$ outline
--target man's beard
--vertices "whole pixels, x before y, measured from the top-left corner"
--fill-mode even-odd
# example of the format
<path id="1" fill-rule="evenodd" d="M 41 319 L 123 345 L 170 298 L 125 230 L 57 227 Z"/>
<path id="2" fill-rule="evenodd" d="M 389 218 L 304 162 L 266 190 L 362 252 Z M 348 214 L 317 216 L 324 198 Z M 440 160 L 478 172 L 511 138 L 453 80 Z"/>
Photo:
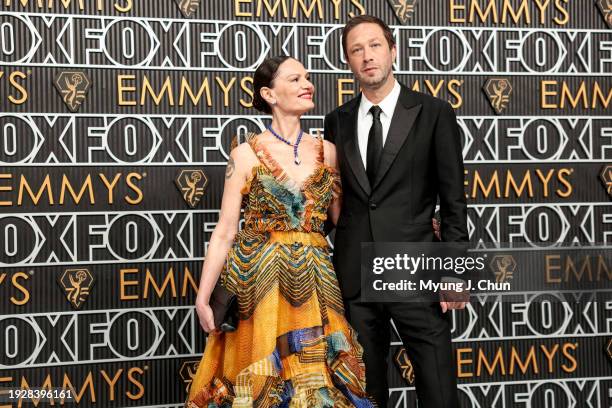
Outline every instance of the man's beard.
<path id="1" fill-rule="evenodd" d="M 369 78 L 365 77 L 359 78 L 359 82 L 363 85 L 366 85 L 368 88 L 373 89 L 378 89 L 384 85 L 388 79 L 391 72 L 391 71 L 392 70 L 388 69 L 384 71 L 383 71 L 381 75 L 380 79 L 374 78 Z"/>

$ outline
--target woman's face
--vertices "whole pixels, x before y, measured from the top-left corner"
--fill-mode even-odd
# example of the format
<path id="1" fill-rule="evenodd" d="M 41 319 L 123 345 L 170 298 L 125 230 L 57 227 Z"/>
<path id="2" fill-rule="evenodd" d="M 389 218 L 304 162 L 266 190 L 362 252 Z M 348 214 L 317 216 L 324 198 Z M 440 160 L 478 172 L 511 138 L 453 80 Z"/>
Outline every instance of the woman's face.
<path id="1" fill-rule="evenodd" d="M 309 79 L 309 74 L 301 63 L 291 58 L 286 60 L 278 67 L 277 74 L 270 89 L 268 102 L 277 102 L 271 104 L 273 109 L 278 109 L 286 113 L 302 114 L 314 108 L 313 96 L 315 91 L 314 86 Z"/>

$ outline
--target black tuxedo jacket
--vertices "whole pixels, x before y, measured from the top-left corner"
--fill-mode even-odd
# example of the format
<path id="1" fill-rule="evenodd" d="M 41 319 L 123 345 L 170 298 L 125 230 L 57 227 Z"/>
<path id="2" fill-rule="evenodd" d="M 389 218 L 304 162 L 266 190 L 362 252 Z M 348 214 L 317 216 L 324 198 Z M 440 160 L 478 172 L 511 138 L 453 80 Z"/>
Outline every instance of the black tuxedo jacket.
<path id="1" fill-rule="evenodd" d="M 454 111 L 448 103 L 430 96 L 412 91 L 403 84 L 384 146 L 375 181 L 370 185 L 359 150 L 357 138 L 357 120 L 361 94 L 327 115 L 324 122 L 325 137 L 336 145 L 343 190 L 342 210 L 336 228 L 334 248 L 334 264 L 344 298 L 353 298 L 360 292 L 360 264 L 361 242 L 431 242 L 437 240 L 433 234 L 432 219 L 438 197 L 440 202 L 441 228 L 442 241 L 453 242 L 468 242 L 466 203 L 464 189 L 464 172 L 461 139 Z"/>

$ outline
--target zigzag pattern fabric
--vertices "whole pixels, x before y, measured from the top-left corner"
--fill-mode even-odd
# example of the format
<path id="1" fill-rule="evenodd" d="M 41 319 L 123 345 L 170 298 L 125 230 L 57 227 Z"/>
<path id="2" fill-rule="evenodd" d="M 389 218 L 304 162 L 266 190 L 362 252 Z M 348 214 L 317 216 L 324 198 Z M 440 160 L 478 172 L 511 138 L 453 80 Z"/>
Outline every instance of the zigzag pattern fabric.
<path id="1" fill-rule="evenodd" d="M 341 191 L 339 175 L 323 162 L 323 141 L 319 139 L 319 152 L 316 170 L 300 185 L 296 185 L 252 134 L 247 139 L 260 161 L 242 190 L 246 225 L 237 235 L 220 278 L 223 285 L 237 295 L 240 320 L 236 332 L 209 334 L 204 355 L 192 382 L 187 407 L 289 407 L 293 408 L 328 407 L 374 407 L 365 392 L 365 374 L 361 348 L 356 339 L 356 334 L 345 319 L 341 295 L 331 261 L 328 243 L 322 234 L 328 206 Z"/>

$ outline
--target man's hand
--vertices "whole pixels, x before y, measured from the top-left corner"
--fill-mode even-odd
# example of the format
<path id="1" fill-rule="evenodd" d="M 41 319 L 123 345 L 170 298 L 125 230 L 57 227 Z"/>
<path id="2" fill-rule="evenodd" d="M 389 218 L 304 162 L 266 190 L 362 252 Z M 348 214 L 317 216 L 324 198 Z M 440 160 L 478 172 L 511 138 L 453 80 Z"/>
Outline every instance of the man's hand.
<path id="1" fill-rule="evenodd" d="M 468 302 L 449 302 L 441 301 L 440 303 L 442 310 L 443 313 L 446 313 L 447 310 L 458 309 L 464 309 L 467 303 Z"/>
<path id="2" fill-rule="evenodd" d="M 470 295 L 469 291 L 465 290 L 461 292 L 449 290 L 441 290 L 440 293 L 440 305 L 444 314 L 447 310 L 458 309 L 464 309 L 469 300 Z"/>
<path id="3" fill-rule="evenodd" d="M 448 290 L 440 291 L 440 305 L 444 314 L 446 311 L 454 309 L 464 309 L 467 303 L 469 303 L 469 298 L 470 296 L 469 291 L 465 290 L 461 292 Z M 432 226 L 434 234 L 438 240 L 441 240 L 440 222 L 436 218 L 432 218 Z"/>

